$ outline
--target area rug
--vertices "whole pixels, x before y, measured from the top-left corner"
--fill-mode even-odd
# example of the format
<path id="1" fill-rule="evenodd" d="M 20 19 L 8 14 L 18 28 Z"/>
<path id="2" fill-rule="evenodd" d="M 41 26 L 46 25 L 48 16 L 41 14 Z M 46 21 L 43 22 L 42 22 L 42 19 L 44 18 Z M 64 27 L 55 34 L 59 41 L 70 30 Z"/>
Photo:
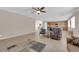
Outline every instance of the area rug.
<path id="1" fill-rule="evenodd" d="M 40 52 L 44 49 L 46 45 L 42 43 L 38 42 L 36 42 L 33 44 L 31 45 L 33 46 L 29 47 L 37 52 Z"/>

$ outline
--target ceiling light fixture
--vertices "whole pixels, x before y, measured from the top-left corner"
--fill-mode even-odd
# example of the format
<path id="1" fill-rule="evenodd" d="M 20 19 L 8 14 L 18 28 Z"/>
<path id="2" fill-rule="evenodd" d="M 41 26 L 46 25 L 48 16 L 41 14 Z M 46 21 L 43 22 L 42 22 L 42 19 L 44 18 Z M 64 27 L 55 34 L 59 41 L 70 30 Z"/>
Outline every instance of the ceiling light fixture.
<path id="1" fill-rule="evenodd" d="M 34 11 L 35 12 L 38 14 L 42 13 L 46 13 L 45 9 L 44 11 L 45 7 L 35 7 L 37 8 L 32 7 L 32 8 Z"/>
<path id="2" fill-rule="evenodd" d="M 39 14 L 42 13 L 40 11 L 36 11 L 38 15 Z"/>

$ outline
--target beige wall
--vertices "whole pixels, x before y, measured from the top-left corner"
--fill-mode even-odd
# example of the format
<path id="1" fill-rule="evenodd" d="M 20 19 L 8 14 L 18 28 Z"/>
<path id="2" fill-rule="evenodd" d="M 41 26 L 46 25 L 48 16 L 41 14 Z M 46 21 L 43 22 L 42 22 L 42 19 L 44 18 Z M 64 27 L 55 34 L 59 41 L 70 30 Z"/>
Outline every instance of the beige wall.
<path id="1" fill-rule="evenodd" d="M 35 20 L 32 18 L 25 16 L 24 16 L 17 14 L 5 11 L 0 10 L 0 35 L 3 35 L 3 37 L 8 36 L 14 36 L 19 35 L 26 34 L 30 33 L 35 32 Z"/>

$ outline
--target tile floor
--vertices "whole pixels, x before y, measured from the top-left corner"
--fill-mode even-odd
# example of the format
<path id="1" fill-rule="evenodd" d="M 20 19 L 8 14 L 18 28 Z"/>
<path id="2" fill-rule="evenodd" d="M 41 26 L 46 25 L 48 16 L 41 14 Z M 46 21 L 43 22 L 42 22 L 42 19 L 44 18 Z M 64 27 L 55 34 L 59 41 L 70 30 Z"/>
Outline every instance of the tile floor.
<path id="1" fill-rule="evenodd" d="M 67 47 L 66 36 L 67 36 L 66 32 L 63 32 L 63 35 L 61 40 L 56 40 L 48 38 L 41 36 L 39 36 L 36 32 L 36 36 L 33 32 L 33 34 L 25 35 L 13 38 L 6 39 L 2 40 L 0 40 L 0 52 L 8 52 L 7 48 L 6 50 L 7 47 L 12 45 L 15 44 L 18 46 L 18 47 L 12 50 L 9 51 L 11 52 L 20 52 L 18 51 L 25 52 L 32 52 L 30 51 L 34 52 L 34 51 L 28 48 L 26 47 L 28 47 L 27 40 L 28 39 L 33 39 L 39 42 L 41 42 L 47 45 L 46 46 L 42 51 L 43 52 L 67 52 Z"/>
<path id="2" fill-rule="evenodd" d="M 37 41 L 41 42 L 46 44 L 46 46 L 43 50 L 43 52 L 67 52 L 67 45 L 66 36 L 67 36 L 66 32 L 63 32 L 63 35 L 61 40 L 56 40 L 44 37 L 43 36 L 39 37 Z"/>

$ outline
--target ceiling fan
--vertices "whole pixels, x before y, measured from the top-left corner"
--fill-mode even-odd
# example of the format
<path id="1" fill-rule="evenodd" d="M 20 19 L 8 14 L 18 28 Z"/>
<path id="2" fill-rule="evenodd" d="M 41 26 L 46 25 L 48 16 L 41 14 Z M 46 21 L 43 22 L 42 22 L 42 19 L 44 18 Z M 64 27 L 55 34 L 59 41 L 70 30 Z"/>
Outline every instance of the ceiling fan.
<path id="1" fill-rule="evenodd" d="M 37 12 L 35 13 L 40 14 L 42 11 L 42 13 L 46 13 L 45 9 L 44 11 L 45 7 L 35 7 L 37 8 L 32 7 L 33 10 L 36 10 L 32 12 Z"/>

